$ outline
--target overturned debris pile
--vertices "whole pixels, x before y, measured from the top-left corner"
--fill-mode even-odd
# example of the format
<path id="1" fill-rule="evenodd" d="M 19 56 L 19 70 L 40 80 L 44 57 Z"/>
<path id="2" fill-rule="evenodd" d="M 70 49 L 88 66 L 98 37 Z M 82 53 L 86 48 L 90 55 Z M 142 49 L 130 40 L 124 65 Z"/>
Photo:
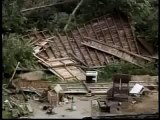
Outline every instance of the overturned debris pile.
<path id="1" fill-rule="evenodd" d="M 144 64 L 148 62 L 152 62 L 152 59 L 143 55 L 144 51 L 147 52 L 136 39 L 131 23 L 128 18 L 120 15 L 107 15 L 99 18 L 96 18 L 83 25 L 79 26 L 74 30 L 67 33 L 61 34 L 60 33 L 54 34 L 47 30 L 38 32 L 37 31 L 29 34 L 23 37 L 23 39 L 28 38 L 31 40 L 31 44 L 34 50 L 34 55 L 38 60 L 42 64 L 47 67 L 52 72 L 58 76 L 63 80 L 85 80 L 85 74 L 81 68 L 86 67 L 86 68 L 93 67 L 100 67 L 104 66 L 108 64 L 119 63 L 117 62 L 124 61 L 129 62 L 138 66 L 142 66 Z M 150 54 L 148 52 L 148 57 Z"/>
<path id="2" fill-rule="evenodd" d="M 19 99 L 22 97 L 23 98 L 23 96 L 16 94 L 18 95 L 13 95 L 11 96 L 3 102 L 3 106 L 4 106 L 3 110 L 8 111 L 10 111 L 12 115 L 12 118 L 16 118 L 21 117 L 32 115 L 33 111 L 33 110 L 30 104 L 25 102 L 24 100 L 23 102 L 23 99 Z"/>

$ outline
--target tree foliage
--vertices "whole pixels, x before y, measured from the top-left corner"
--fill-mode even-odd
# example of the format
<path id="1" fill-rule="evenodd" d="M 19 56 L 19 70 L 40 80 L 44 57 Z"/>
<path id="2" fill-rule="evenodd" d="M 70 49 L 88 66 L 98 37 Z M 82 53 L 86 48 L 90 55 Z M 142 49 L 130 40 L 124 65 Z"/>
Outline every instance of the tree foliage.
<path id="1" fill-rule="evenodd" d="M 21 36 L 15 34 L 11 34 L 8 36 L 4 36 L 3 41 L 2 52 L 3 50 L 3 62 L 4 72 L 10 74 L 14 71 L 15 67 L 19 61 L 22 66 L 30 69 L 31 68 L 33 64 L 35 64 L 34 58 L 32 54 L 32 49 L 30 45 L 26 42 L 27 40 L 25 41 L 20 39 Z"/>
<path id="2" fill-rule="evenodd" d="M 109 65 L 104 68 L 100 70 L 102 72 L 99 72 L 99 79 L 103 81 L 104 80 L 110 80 L 112 78 L 113 74 L 119 73 L 122 74 L 137 75 L 154 75 L 152 76 L 156 75 L 154 76 L 158 75 L 158 70 L 154 65 L 154 64 L 149 63 L 143 66 L 143 68 L 141 68 L 129 63 L 120 63 L 122 64 L 118 63 L 120 64 Z"/>
<path id="3" fill-rule="evenodd" d="M 8 32 L 17 33 L 22 33 L 20 32 L 24 31 L 25 27 L 25 24 L 27 20 L 26 17 L 23 16 L 20 11 L 22 3 L 20 2 L 17 1 L 19 0 L 4 0 L 2 3 L 2 25 L 3 31 L 4 33 Z"/>
<path id="4" fill-rule="evenodd" d="M 85 0 L 83 4 L 79 10 L 79 12 L 76 17 L 77 22 L 79 23 L 84 22 L 95 17 L 101 16 L 106 14 L 110 14 L 118 11 L 118 12 L 128 16 L 131 17 L 132 20 L 136 29 L 136 34 L 141 36 L 145 37 L 146 40 L 151 43 L 154 47 L 157 46 L 158 40 L 158 1 L 156 0 Z"/>

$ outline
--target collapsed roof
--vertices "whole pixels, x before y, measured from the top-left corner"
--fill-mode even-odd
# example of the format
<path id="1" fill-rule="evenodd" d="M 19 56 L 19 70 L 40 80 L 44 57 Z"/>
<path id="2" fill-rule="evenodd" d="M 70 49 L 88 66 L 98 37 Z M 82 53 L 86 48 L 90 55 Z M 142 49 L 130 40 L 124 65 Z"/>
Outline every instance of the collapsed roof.
<path id="1" fill-rule="evenodd" d="M 34 51 L 34 56 L 38 59 L 40 63 L 47 67 L 52 72 L 58 76 L 63 80 L 84 80 L 85 76 L 84 72 L 79 65 L 87 67 L 93 67 L 104 66 L 108 64 L 118 63 L 122 61 L 131 63 L 135 65 L 140 66 L 148 62 L 152 62 L 152 59 L 143 55 L 143 53 L 150 55 L 150 53 L 142 47 L 136 39 L 133 28 L 129 19 L 123 16 L 119 15 L 107 15 L 99 18 L 96 18 L 83 25 L 77 26 L 75 30 L 67 32 L 62 34 L 58 33 L 54 34 L 47 30 L 43 31 L 39 31 L 33 32 L 23 37 L 23 38 L 29 38 L 33 47 Z"/>

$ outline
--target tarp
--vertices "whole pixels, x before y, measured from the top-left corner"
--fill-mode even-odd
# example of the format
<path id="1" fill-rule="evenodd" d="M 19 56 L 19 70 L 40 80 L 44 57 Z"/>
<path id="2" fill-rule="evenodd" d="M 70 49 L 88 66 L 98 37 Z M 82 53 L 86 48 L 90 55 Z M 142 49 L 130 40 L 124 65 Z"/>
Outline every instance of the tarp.
<path id="1" fill-rule="evenodd" d="M 132 94 L 139 94 L 144 87 L 144 86 L 139 84 L 135 84 L 133 88 L 131 89 L 129 93 Z"/>

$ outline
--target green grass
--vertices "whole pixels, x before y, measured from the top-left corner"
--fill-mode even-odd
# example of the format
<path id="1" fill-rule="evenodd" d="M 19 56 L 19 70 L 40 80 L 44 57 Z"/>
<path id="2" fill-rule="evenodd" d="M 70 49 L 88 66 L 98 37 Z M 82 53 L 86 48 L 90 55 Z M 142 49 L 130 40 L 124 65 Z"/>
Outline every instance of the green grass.
<path id="1" fill-rule="evenodd" d="M 47 80 L 52 82 L 55 83 L 60 81 L 58 77 L 57 76 L 52 74 L 53 73 L 45 73 L 43 77 L 43 80 Z"/>
<path id="2" fill-rule="evenodd" d="M 12 113 L 7 111 L 7 110 L 4 111 L 3 109 L 2 114 L 2 118 L 5 119 L 11 119 L 12 118 L 11 114 Z"/>
<path id="3" fill-rule="evenodd" d="M 143 66 L 145 68 L 141 68 L 129 63 L 120 63 L 122 64 L 117 64 L 109 65 L 104 68 L 100 69 L 98 76 L 99 83 L 100 82 L 109 82 L 113 80 L 111 79 L 113 75 L 114 74 L 118 73 L 122 74 L 137 75 L 149 75 L 154 76 L 158 75 L 158 71 L 156 67 L 155 68 L 154 64 L 150 63 Z"/>

